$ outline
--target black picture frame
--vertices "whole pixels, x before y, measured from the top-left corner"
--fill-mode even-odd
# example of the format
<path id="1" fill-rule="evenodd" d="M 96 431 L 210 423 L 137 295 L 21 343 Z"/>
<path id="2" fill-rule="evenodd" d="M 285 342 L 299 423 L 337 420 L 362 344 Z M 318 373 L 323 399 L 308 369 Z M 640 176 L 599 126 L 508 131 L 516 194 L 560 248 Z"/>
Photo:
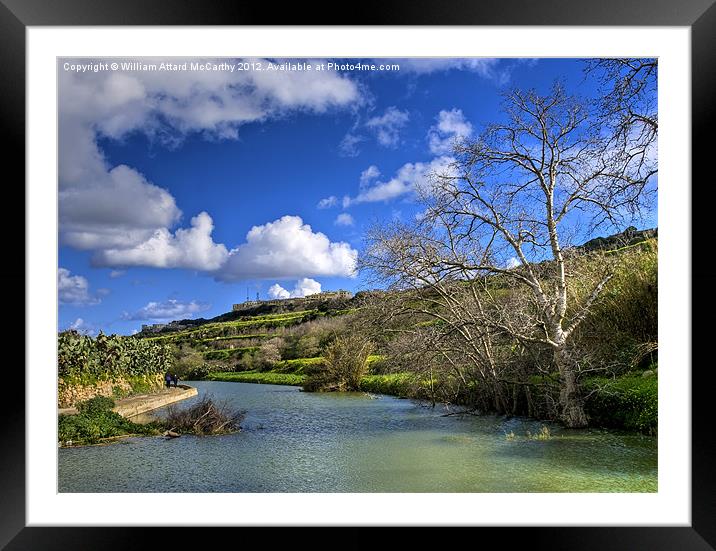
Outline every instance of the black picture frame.
<path id="1" fill-rule="evenodd" d="M 716 0 L 502 0 L 498 2 L 448 0 L 400 2 L 385 0 L 380 2 L 364 1 L 349 10 L 351 20 L 340 20 L 347 6 L 290 4 L 278 9 L 267 3 L 179 0 L 0 0 L 0 121 L 9 143 L 3 148 L 6 170 L 15 170 L 15 178 L 6 180 L 4 195 L 14 205 L 25 205 L 24 193 L 16 182 L 24 182 L 25 112 L 25 31 L 28 26 L 122 25 L 346 25 L 487 25 L 686 26 L 692 31 L 692 183 L 683 182 L 684 192 L 698 193 L 698 201 L 692 200 L 692 259 L 701 251 L 709 251 L 711 211 L 713 188 L 711 139 L 716 120 Z M 481 528 L 479 533 L 468 537 L 484 541 L 485 536 L 497 536 L 501 542 L 532 548 L 602 550 L 699 550 L 716 549 L 716 433 L 713 429 L 712 391 L 715 380 L 708 361 L 698 362 L 694 353 L 691 366 L 692 398 L 692 524 L 688 527 Z M 21 370 L 5 368 L 6 407 L 2 424 L 2 460 L 0 470 L 0 546 L 9 549 L 66 549 L 145 548 L 163 540 L 165 545 L 184 547 L 191 542 L 190 534 L 167 535 L 165 529 L 113 528 L 25 527 L 25 377 Z M 692 339 L 694 352 L 709 342 L 707 315 L 712 310 L 713 292 L 708 293 L 716 279 L 706 263 L 691 262 L 692 295 L 700 298 L 692 307 Z M 13 272 L 2 277 L 7 289 L 24 288 L 26 297 L 31 291 L 18 261 Z M 358 544 L 380 537 L 362 534 L 358 536 L 343 534 L 339 541 Z M 25 257 L 24 241 L 15 238 L 16 259 Z M 425 541 L 423 529 L 412 529 L 407 538 Z M 292 532 L 302 529 L 290 529 L 289 537 L 306 537 Z M 19 325 L 17 314 L 12 320 L 16 332 Z M 319 545 L 321 541 L 311 537 L 310 545 Z M 336 545 L 334 536 L 323 540 Z M 206 541 L 206 528 L 200 536 Z M 698 313 L 705 314 L 700 324 Z"/>

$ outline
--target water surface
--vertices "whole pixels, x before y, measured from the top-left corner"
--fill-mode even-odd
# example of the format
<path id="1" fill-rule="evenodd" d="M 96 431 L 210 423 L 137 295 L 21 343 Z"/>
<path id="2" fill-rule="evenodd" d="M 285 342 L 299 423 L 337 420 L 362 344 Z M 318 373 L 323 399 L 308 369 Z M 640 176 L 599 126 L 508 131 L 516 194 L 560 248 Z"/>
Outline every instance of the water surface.
<path id="1" fill-rule="evenodd" d="M 114 445 L 59 449 L 59 491 L 64 492 L 653 492 L 657 490 L 657 438 L 600 430 L 569 430 L 547 423 L 552 437 L 542 441 L 527 436 L 539 433 L 543 423 L 527 419 L 496 416 L 446 415 L 442 407 L 433 409 L 412 401 L 382 395 L 375 400 L 363 393 L 302 393 L 297 387 L 204 381 L 187 383 L 198 388 L 199 396 L 186 400 L 178 407 L 185 407 L 207 394 L 248 412 L 241 433 L 208 437 L 183 436 L 174 440 L 157 437 L 125 439 Z"/>

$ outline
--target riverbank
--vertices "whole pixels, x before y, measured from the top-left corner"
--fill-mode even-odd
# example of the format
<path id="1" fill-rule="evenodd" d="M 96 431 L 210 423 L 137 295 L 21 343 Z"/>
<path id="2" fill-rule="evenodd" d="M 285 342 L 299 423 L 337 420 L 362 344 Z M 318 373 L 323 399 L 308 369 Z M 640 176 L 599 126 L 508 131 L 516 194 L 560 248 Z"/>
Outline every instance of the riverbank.
<path id="1" fill-rule="evenodd" d="M 144 417 L 145 414 L 154 410 L 197 395 L 197 389 L 187 385 L 178 385 L 177 387 L 165 388 L 152 393 L 134 395 L 124 398 L 115 401 L 112 411 L 133 422 L 141 424 L 149 421 L 149 419 Z M 70 408 L 60 408 L 58 412 L 61 415 L 77 415 L 79 412 L 75 406 Z"/>
<path id="2" fill-rule="evenodd" d="M 585 378 L 582 384 L 584 390 L 588 397 L 585 403 L 585 411 L 590 418 L 592 427 L 619 429 L 649 435 L 656 435 L 658 428 L 658 375 L 656 370 L 647 370 L 627 373 L 616 378 L 594 377 Z M 286 365 L 282 365 L 278 370 L 264 371 L 253 370 L 240 372 L 210 372 L 205 379 L 210 381 L 299 386 L 303 385 L 308 376 L 302 372 L 286 372 Z M 416 394 L 416 385 L 409 373 L 390 373 L 388 374 L 368 374 L 361 379 L 360 390 L 365 392 L 388 395 L 403 398 L 426 398 Z M 296 365 L 301 365 L 300 360 L 296 360 Z"/>
<path id="3" fill-rule="evenodd" d="M 95 397 L 78 404 L 77 411 L 72 414 L 59 414 L 58 419 L 58 441 L 61 448 L 111 443 L 119 439 L 131 436 L 164 436 L 168 438 L 175 438 L 185 434 L 204 436 L 225 434 L 239 431 L 245 412 L 240 410 L 232 410 L 224 403 L 217 403 L 208 396 L 204 395 L 186 408 L 169 408 L 160 416 L 150 415 L 158 403 L 161 407 L 198 394 L 197 388 L 185 386 L 175 392 L 168 391 L 161 396 L 153 396 L 151 401 L 136 396 L 133 403 L 125 403 L 117 407 L 114 401 L 107 397 Z M 129 418 L 117 413 L 118 409 L 129 414 L 136 413 Z"/>

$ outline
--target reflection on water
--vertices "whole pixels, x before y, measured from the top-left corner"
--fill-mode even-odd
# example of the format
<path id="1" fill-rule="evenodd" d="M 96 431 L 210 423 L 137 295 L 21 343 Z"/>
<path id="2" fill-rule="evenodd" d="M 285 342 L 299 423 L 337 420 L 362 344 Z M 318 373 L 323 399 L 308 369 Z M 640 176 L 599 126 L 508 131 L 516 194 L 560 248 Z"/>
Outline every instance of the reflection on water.
<path id="1" fill-rule="evenodd" d="M 491 416 L 443 416 L 444 409 L 424 407 L 412 401 L 385 396 L 373 400 L 363 394 L 302 393 L 297 387 L 215 382 L 195 382 L 200 396 L 207 394 L 248 412 L 241 433 L 215 437 L 131 438 L 112 445 L 59 450 L 59 491 L 64 492 L 653 492 L 657 490 L 657 438 L 595 430 L 568 430 L 550 424 L 551 438 L 544 440 L 526 438 L 527 432 L 538 434 L 542 423 L 526 419 Z M 199 397 L 183 401 L 182 407 L 189 405 Z M 514 440 L 505 436 L 514 432 Z"/>

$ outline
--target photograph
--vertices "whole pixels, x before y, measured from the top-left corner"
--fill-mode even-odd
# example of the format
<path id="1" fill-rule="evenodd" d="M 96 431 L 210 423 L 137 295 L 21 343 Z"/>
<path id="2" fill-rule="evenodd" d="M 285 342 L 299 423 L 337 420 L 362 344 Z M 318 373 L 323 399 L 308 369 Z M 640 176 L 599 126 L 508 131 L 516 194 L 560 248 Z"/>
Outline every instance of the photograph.
<path id="1" fill-rule="evenodd" d="M 659 253 L 659 58 L 647 57 L 57 57 L 57 332 L 56 336 L 57 480 L 59 493 L 429 493 L 433 494 L 659 493 Z"/>

